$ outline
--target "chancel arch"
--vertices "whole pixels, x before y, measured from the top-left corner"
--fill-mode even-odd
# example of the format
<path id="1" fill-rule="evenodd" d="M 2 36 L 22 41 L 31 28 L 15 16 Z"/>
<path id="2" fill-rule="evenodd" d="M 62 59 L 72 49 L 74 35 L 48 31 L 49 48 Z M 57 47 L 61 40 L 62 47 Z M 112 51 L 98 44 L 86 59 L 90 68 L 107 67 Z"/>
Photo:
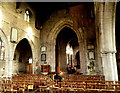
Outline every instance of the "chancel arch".
<path id="1" fill-rule="evenodd" d="M 82 35 L 83 35 L 83 33 L 82 29 L 77 29 L 76 31 L 73 27 L 73 21 L 68 19 L 64 19 L 55 24 L 53 28 L 49 33 L 48 38 L 49 42 L 48 42 L 50 47 L 49 47 L 51 51 L 49 51 L 48 56 L 48 58 L 51 58 L 47 60 L 51 62 L 49 63 L 52 64 L 51 67 L 51 71 L 53 72 L 58 71 L 56 67 L 56 60 L 59 60 L 57 56 L 60 56 L 55 54 L 58 52 L 56 52 L 57 42 L 56 44 L 58 36 L 61 31 L 65 28 L 70 29 L 70 31 L 74 33 L 76 38 L 77 38 L 78 45 L 79 49 L 81 46 L 81 51 L 82 50 L 85 50 L 83 49 L 82 48 L 84 48 L 83 44 L 84 45 L 85 44 L 84 39 Z M 80 58 L 82 62 L 81 61 L 81 66 L 84 62 L 85 58 L 83 59 L 84 58 Z M 85 66 L 84 66 L 81 71 L 84 71 L 85 73 Z M 61 69 L 60 67 L 59 70 Z M 82 57 L 81 55 L 80 57 Z M 67 34 L 66 35 L 67 37 Z M 65 51 L 64 52 L 65 54 Z"/>
<path id="2" fill-rule="evenodd" d="M 77 46 L 79 46 L 77 37 L 74 31 L 73 32 L 70 28 L 66 27 L 62 29 L 59 33 L 56 39 L 56 69 L 57 67 L 56 71 L 59 72 L 59 71 L 66 72 L 67 66 L 67 65 L 71 66 L 69 67 L 70 69 L 69 71 L 68 72 L 72 74 L 73 73 L 75 72 L 71 71 L 70 70 L 71 70 L 74 69 L 75 71 L 75 62 L 73 60 L 74 48 Z M 67 49 L 65 48 L 68 47 Z"/>

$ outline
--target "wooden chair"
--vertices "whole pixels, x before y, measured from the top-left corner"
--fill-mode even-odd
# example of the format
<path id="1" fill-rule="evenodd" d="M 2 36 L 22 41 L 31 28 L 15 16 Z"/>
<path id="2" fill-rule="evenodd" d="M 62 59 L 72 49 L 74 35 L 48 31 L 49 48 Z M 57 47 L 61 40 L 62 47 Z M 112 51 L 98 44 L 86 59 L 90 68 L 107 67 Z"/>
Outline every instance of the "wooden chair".
<path id="1" fill-rule="evenodd" d="M 111 85 L 116 89 L 114 90 L 120 92 L 120 81 L 115 81 L 115 83 Z"/>
<path id="2" fill-rule="evenodd" d="M 50 91 L 54 93 L 59 93 L 61 90 L 61 88 L 57 87 L 50 87 Z"/>
<path id="3" fill-rule="evenodd" d="M 114 92 L 115 90 L 112 84 L 113 84 L 114 81 L 104 81 L 104 85 L 103 83 L 104 88 L 100 90 L 103 92 Z"/>
<path id="4" fill-rule="evenodd" d="M 45 92 L 47 87 L 48 86 L 39 86 L 39 91 L 41 92 Z"/>

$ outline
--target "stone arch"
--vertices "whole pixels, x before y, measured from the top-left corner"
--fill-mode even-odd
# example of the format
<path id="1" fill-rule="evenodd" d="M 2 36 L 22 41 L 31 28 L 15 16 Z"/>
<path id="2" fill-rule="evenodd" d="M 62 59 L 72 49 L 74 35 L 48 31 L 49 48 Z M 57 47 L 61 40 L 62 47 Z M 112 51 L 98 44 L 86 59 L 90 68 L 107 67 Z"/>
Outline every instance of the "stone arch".
<path id="1" fill-rule="evenodd" d="M 22 73 L 26 74 L 27 73 L 33 73 L 33 64 L 29 64 L 29 59 L 32 58 L 33 60 L 33 55 L 31 46 L 29 42 L 26 38 L 22 38 L 24 39 L 20 40 L 16 46 L 14 53 L 14 54 L 13 58 L 14 56 L 13 61 L 13 74 L 20 73 L 21 74 Z"/>
<path id="2" fill-rule="evenodd" d="M 36 49 L 36 48 L 33 42 L 29 37 L 30 36 L 25 36 L 27 37 L 23 37 L 19 38 L 17 43 L 15 47 L 14 46 L 14 51 L 13 55 L 15 52 L 15 48 L 16 50 L 17 45 L 21 40 L 26 39 L 28 42 L 31 48 L 33 61 L 33 75 L 34 73 L 34 65 L 36 61 L 36 53 L 37 53 L 35 49 Z M 14 56 L 15 55 L 11 56 L 14 57 Z"/>
<path id="3" fill-rule="evenodd" d="M 69 19 L 63 19 L 61 20 L 55 24 L 52 30 L 51 30 L 49 35 L 48 36 L 48 40 L 53 41 L 54 41 L 55 44 L 55 41 L 59 32 L 65 27 L 67 27 L 71 29 L 76 33 L 78 40 L 78 42 L 80 42 L 82 38 L 81 34 L 79 30 L 80 29 L 76 30 L 74 29 L 73 26 L 73 21 Z M 82 31 L 81 30 L 81 32 L 82 32 Z"/>
<path id="4" fill-rule="evenodd" d="M 4 32 L 0 29 L 0 36 L 2 39 L 2 40 L 6 41 L 4 42 L 5 46 L 5 59 L 8 59 L 9 50 L 7 49 L 9 49 L 9 45 L 7 44 L 9 44 L 7 38 L 7 37 Z"/>
<path id="5" fill-rule="evenodd" d="M 5 68 L 3 70 L 5 71 L 0 71 L 1 75 L 3 76 L 7 76 L 8 71 L 10 71 L 8 68 L 9 63 L 9 59 L 10 55 L 9 56 L 10 50 L 9 51 L 10 47 L 10 44 L 9 46 L 8 40 L 6 35 L 2 29 L 0 29 L 0 36 L 4 42 L 5 46 L 5 63 L 3 63 L 2 68 Z M 0 67 L 0 69 L 1 69 L 1 68 Z"/>
<path id="6" fill-rule="evenodd" d="M 47 61 L 49 62 L 50 61 L 49 65 L 50 64 L 52 64 L 51 67 L 51 71 L 53 71 L 54 73 L 55 69 L 55 62 L 56 58 L 55 57 L 55 53 L 56 39 L 59 33 L 63 28 L 67 27 L 74 31 L 78 39 L 79 47 L 81 42 L 83 39 L 83 35 L 82 37 L 83 33 L 82 29 L 78 28 L 80 29 L 74 29 L 73 26 L 73 21 L 69 19 L 63 19 L 61 20 L 55 24 L 49 33 L 47 37 L 48 37 L 48 43 L 50 47 L 49 46 L 48 52 L 47 50 L 48 56 L 49 56 Z"/>

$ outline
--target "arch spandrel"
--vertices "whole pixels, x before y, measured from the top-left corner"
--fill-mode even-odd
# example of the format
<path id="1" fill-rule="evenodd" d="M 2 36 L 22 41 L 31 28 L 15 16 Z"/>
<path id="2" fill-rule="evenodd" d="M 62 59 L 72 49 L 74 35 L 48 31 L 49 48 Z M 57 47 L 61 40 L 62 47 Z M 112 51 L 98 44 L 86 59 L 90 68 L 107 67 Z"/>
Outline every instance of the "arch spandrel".
<path id="1" fill-rule="evenodd" d="M 78 43 L 79 42 L 83 39 L 81 35 L 84 35 L 82 33 L 82 29 L 81 32 L 78 28 L 78 30 L 74 30 L 73 25 L 73 21 L 69 19 L 63 19 L 61 20 L 54 25 L 53 29 L 49 32 L 48 37 L 48 39 L 49 41 L 54 43 L 55 45 L 55 41 L 59 32 L 64 28 L 67 27 L 71 29 L 76 33 L 78 39 Z"/>

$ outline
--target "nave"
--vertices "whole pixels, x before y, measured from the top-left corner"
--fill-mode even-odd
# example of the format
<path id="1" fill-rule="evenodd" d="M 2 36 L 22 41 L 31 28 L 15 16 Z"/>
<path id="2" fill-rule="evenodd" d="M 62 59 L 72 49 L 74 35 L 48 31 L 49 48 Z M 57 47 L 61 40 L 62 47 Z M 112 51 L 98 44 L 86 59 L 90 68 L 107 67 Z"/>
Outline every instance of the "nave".
<path id="1" fill-rule="evenodd" d="M 48 75 L 36 74 L 20 74 L 10 77 L 1 77 L 0 80 L 0 93 L 107 93 L 119 93 L 120 91 L 120 81 L 105 81 L 105 77 L 102 75 L 72 75 L 74 74 L 59 75 L 63 78 L 61 80 L 57 79 L 54 79 L 54 75 L 52 74 Z"/>
<path id="2" fill-rule="evenodd" d="M 65 93 L 98 92 L 117 92 L 119 93 L 120 89 L 120 82 L 119 84 L 120 76 L 120 43 L 119 39 L 120 35 L 119 27 L 120 13 L 119 14 L 120 7 L 120 3 L 112 2 L 95 2 L 89 3 L 51 3 L 36 3 L 32 4 L 25 2 L 19 2 L 8 3 L 0 2 L 0 92 L 6 93 L 10 92 L 19 93 L 23 92 L 25 93 L 29 92 L 48 93 Z M 60 81 L 55 79 L 53 73 L 57 73 L 64 73 L 64 75 L 60 75 L 61 79 Z M 72 75 L 76 71 L 79 75 Z M 44 73 L 49 73 L 49 75 L 40 75 Z"/>

